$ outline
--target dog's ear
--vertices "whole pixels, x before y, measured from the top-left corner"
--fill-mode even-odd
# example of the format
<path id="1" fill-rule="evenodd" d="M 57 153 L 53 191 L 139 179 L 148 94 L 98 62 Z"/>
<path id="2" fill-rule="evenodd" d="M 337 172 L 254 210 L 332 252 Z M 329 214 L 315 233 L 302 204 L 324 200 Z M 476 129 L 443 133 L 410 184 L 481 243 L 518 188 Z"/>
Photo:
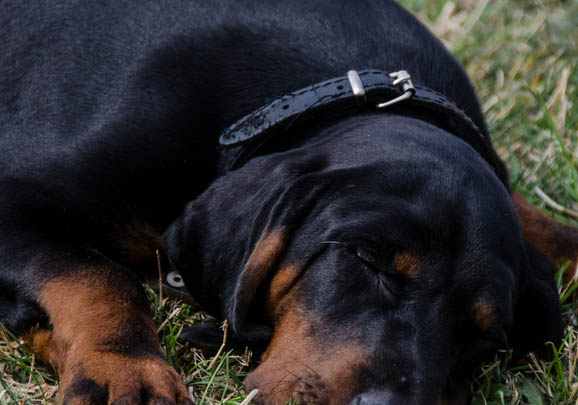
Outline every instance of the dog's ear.
<path id="1" fill-rule="evenodd" d="M 214 190 L 209 189 L 204 195 L 189 204 L 180 218 L 167 229 L 164 236 L 165 249 L 171 264 L 181 275 L 187 288 L 204 309 L 219 318 L 226 318 L 229 323 L 230 338 L 245 340 L 249 344 L 269 339 L 271 333 L 271 329 L 258 324 L 246 326 L 247 311 L 259 288 L 283 251 L 288 231 L 276 221 L 248 209 L 246 204 L 236 207 L 234 199 L 230 200 L 231 196 L 222 195 L 219 202 Z M 184 339 L 199 347 L 207 347 L 205 340 L 213 338 L 214 332 L 205 327 L 201 329 L 196 328 L 184 332 Z M 270 208 L 255 206 L 256 211 Z"/>
<path id="2" fill-rule="evenodd" d="M 235 338 L 256 344 L 271 337 L 272 328 L 262 321 L 267 319 L 255 311 L 251 311 L 252 304 L 264 287 L 282 258 L 295 230 L 310 212 L 324 186 L 316 173 L 317 166 L 311 165 L 306 170 L 295 165 L 288 167 L 261 167 L 256 169 L 249 164 L 242 170 L 233 172 L 218 180 L 194 201 L 188 204 L 183 214 L 167 230 L 164 237 L 165 247 L 171 263 L 182 275 L 186 285 L 199 303 L 216 316 L 228 318 L 229 329 Z M 253 176 L 254 172 L 263 173 L 263 176 Z"/>
<path id="3" fill-rule="evenodd" d="M 233 295 L 229 302 L 227 314 L 233 333 L 239 337 L 255 338 L 261 336 L 260 326 L 248 320 L 250 309 L 260 290 L 264 288 L 266 283 L 272 279 L 273 273 L 277 271 L 281 262 L 281 259 L 292 239 L 294 232 L 311 212 L 313 205 L 324 187 L 308 176 L 294 183 L 284 191 L 270 211 L 269 217 L 266 224 L 245 260 L 242 269 L 238 274 Z M 292 275 L 297 278 L 298 271 Z M 267 328 L 267 333 L 271 332 L 270 328 Z"/>
<path id="4" fill-rule="evenodd" d="M 555 267 L 549 258 L 527 241 L 526 243 L 527 260 L 521 271 L 519 285 L 517 304 L 514 313 L 514 323 L 510 337 L 510 343 L 516 354 L 521 355 L 532 351 L 544 358 L 550 358 L 552 354 L 552 348 L 546 343 L 551 342 L 557 346 L 561 342 L 563 326 L 558 292 L 554 281 Z"/>
<path id="5" fill-rule="evenodd" d="M 262 340 L 272 331 L 257 323 L 248 323 L 248 314 L 252 304 L 256 297 L 258 292 L 276 266 L 283 252 L 288 239 L 290 231 L 283 226 L 274 226 L 268 225 L 255 245 L 237 278 L 233 294 L 229 301 L 227 317 L 235 336 L 249 340 Z"/>

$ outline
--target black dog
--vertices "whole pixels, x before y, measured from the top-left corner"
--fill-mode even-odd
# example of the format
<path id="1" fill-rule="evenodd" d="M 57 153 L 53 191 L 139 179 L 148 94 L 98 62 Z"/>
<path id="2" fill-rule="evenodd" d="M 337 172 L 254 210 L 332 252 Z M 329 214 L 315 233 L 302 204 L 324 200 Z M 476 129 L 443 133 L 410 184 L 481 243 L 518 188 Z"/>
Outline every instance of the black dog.
<path id="1" fill-rule="evenodd" d="M 561 317 L 553 277 L 555 264 L 576 256 L 577 230 L 555 223 L 509 193 L 507 174 L 494 151 L 475 95 L 461 67 L 421 24 L 391 1 L 149 1 L 43 2 L 5 1 L 0 18 L 0 322 L 24 335 L 42 359 L 53 364 L 62 377 L 60 396 L 66 404 L 182 404 L 191 402 L 177 374 L 164 362 L 140 282 L 157 272 L 155 250 L 162 250 L 162 232 L 168 257 L 198 301 L 213 313 L 230 321 L 233 339 L 246 344 L 268 344 L 261 365 L 246 379 L 248 388 L 260 388 L 259 403 L 280 403 L 291 398 L 307 404 L 466 404 L 470 395 L 468 376 L 489 355 L 502 348 L 543 352 L 547 341 L 560 341 Z M 374 106 L 399 97 L 401 101 L 381 109 Z"/>

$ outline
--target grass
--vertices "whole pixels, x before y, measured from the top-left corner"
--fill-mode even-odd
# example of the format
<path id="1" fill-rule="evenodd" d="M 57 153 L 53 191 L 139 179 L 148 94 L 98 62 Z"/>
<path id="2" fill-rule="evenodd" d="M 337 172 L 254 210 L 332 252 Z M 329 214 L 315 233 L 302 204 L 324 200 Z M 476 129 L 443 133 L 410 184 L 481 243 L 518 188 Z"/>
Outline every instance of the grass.
<path id="1" fill-rule="evenodd" d="M 463 63 L 477 90 L 498 151 L 510 168 L 512 186 L 534 204 L 564 222 L 578 224 L 578 176 L 576 166 L 578 148 L 578 0 L 465 0 L 458 2 L 443 0 L 402 0 L 404 5 L 414 11 Z M 505 358 L 484 366 L 477 372 L 473 405 L 529 404 L 578 404 L 578 321 L 576 317 L 576 304 L 571 299 L 574 286 L 565 286 L 558 281 L 567 325 L 565 339 L 560 347 L 552 347 L 554 361 L 544 362 L 530 355 L 526 364 L 513 364 Z M 224 352 L 214 359 L 193 348 L 180 346 L 176 339 L 182 328 L 195 322 L 215 322 L 197 308 L 164 298 L 159 303 L 159 297 L 148 289 L 151 305 L 168 362 L 181 373 L 196 404 L 241 404 L 244 398 L 242 383 L 252 365 L 251 354 Z M 38 363 L 23 343 L 5 330 L 0 329 L 0 404 L 52 404 L 55 399 L 59 379 L 50 369 Z"/>

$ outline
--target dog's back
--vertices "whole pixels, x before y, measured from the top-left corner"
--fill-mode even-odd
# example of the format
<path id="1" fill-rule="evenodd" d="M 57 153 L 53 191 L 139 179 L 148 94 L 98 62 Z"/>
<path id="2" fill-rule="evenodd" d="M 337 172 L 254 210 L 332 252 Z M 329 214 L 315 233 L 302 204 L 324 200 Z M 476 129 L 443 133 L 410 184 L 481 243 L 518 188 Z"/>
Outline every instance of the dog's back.
<path id="1" fill-rule="evenodd" d="M 270 100 L 291 91 L 344 73 L 350 69 L 409 70 L 416 84 L 424 84 L 447 95 L 463 107 L 485 134 L 485 125 L 474 94 L 463 71 L 439 43 L 432 43 L 425 29 L 392 1 L 349 2 L 345 1 L 288 2 L 226 1 L 213 2 L 165 1 L 121 2 L 5 2 L 0 20 L 4 38 L 0 68 L 0 155 L 1 221 L 18 221 L 19 217 L 51 232 L 67 232 L 107 250 L 115 248 L 107 235 L 125 232 L 126 225 L 136 221 L 161 230 L 180 213 L 181 206 L 205 188 L 215 175 L 215 144 L 220 130 Z"/>
<path id="2" fill-rule="evenodd" d="M 1 87 L 0 99 L 2 151 L 12 169 L 24 164 L 29 168 L 47 169 L 50 156 L 58 162 L 73 154 L 88 159 L 110 159 L 121 172 L 123 164 L 114 161 L 146 161 L 145 167 L 131 168 L 138 175 L 151 168 L 165 168 L 191 153 L 182 146 L 203 147 L 210 153 L 219 130 L 272 98 L 316 82 L 342 74 L 349 69 L 409 70 L 415 82 L 441 92 L 461 106 L 485 133 L 485 126 L 473 91 L 460 67 L 439 43 L 433 44 L 427 31 L 392 1 L 350 2 L 346 1 L 282 2 L 273 5 L 252 1 L 187 2 L 118 2 L 68 2 L 63 4 L 6 2 L 0 20 L 4 33 L 3 56 L 0 61 Z M 135 175 L 114 171 L 106 181 Z"/>

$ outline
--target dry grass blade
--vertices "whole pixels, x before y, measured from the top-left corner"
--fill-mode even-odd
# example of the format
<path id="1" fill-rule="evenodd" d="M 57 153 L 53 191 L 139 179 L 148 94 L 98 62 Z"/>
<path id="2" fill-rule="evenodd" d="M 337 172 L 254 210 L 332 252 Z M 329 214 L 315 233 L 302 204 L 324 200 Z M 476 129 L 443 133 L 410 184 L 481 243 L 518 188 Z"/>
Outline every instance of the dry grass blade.
<path id="1" fill-rule="evenodd" d="M 534 192 L 544 201 L 546 205 L 562 213 L 573 217 L 578 219 L 578 212 L 572 209 L 567 208 L 556 202 L 537 186 L 534 188 Z"/>
<path id="2" fill-rule="evenodd" d="M 248 405 L 255 397 L 258 393 L 259 391 L 256 389 L 254 389 L 248 394 L 246 398 L 242 401 L 240 405 Z"/>
<path id="3" fill-rule="evenodd" d="M 215 355 L 212 360 L 209 364 L 208 369 L 212 369 L 223 352 L 226 346 L 228 331 L 228 321 L 226 320 L 225 319 L 222 325 L 223 333 L 223 340 L 221 345 L 218 351 Z"/>

